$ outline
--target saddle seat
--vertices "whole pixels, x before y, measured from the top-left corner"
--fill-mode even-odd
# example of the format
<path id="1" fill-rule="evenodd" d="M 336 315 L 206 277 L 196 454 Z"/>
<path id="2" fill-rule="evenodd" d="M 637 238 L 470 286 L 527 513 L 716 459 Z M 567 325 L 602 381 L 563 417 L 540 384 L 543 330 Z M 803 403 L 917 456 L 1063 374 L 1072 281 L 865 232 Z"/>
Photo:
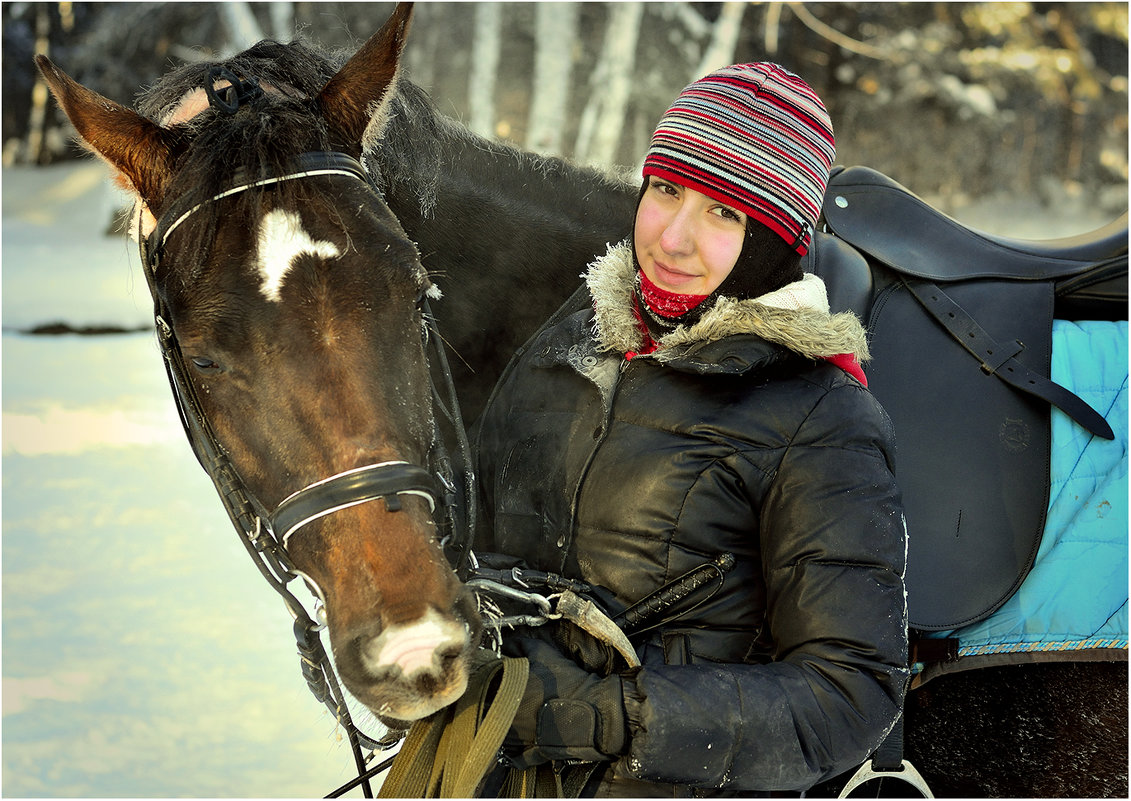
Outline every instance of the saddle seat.
<path id="1" fill-rule="evenodd" d="M 1100 229 L 1072 237 L 1044 240 L 1027 240 L 992 235 L 970 228 L 942 213 L 887 176 L 866 167 L 837 168 L 831 176 L 823 212 L 831 230 L 901 273 L 938 281 L 965 280 L 980 278 L 1009 278 L 1021 280 L 1056 280 L 1076 275 L 1100 263 L 1128 254 L 1128 213 Z"/>
<path id="2" fill-rule="evenodd" d="M 1044 240 L 1030 240 L 993 235 L 973 229 L 944 214 L 889 177 L 867 167 L 835 167 L 831 175 L 822 213 L 828 231 L 815 232 L 813 246 L 805 258 L 804 270 L 818 274 L 826 283 L 831 307 L 836 311 L 850 310 L 867 321 L 876 288 L 864 251 L 898 274 L 944 282 L 984 278 L 1056 282 L 1056 317 L 1060 319 L 1126 319 L 1128 231 L 1128 213 L 1096 230 L 1069 237 Z"/>

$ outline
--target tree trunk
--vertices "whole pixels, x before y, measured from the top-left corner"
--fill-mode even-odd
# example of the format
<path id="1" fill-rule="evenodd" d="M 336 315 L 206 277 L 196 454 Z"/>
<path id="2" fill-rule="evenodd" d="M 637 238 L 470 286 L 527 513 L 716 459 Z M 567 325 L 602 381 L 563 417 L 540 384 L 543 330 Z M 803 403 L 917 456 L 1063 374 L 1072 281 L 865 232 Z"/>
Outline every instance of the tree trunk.
<path id="1" fill-rule="evenodd" d="M 470 77 L 468 89 L 469 127 L 474 132 L 488 138 L 495 138 L 495 105 L 494 100 L 501 46 L 501 12 L 499 3 L 477 3 L 475 10 L 475 21 L 471 54 Z"/>
<path id="2" fill-rule="evenodd" d="M 573 51 L 576 40 L 577 18 L 576 6 L 571 3 L 547 2 L 537 4 L 536 19 L 536 46 L 532 99 L 528 121 L 526 143 L 528 149 L 545 154 L 560 154 L 562 150 L 563 132 L 565 125 Z"/>
<path id="3" fill-rule="evenodd" d="M 294 38 L 295 25 L 294 20 L 294 2 L 269 2 L 268 7 L 273 38 L 278 42 L 285 43 L 291 42 Z"/>
<path id="4" fill-rule="evenodd" d="M 591 79 L 590 99 L 582 116 L 575 156 L 579 162 L 610 166 L 615 162 L 632 89 L 636 50 L 644 8 L 642 3 L 626 2 L 612 5 L 606 29 L 603 51 Z"/>
<path id="5" fill-rule="evenodd" d="M 246 2 L 226 2 L 220 4 L 224 22 L 229 34 L 229 41 L 225 53 L 231 55 L 241 51 L 264 38 L 263 32 L 251 9 L 250 4 Z"/>
<path id="6" fill-rule="evenodd" d="M 722 8 L 720 14 L 713 27 L 710 41 L 695 72 L 689 80 L 694 81 L 710 72 L 733 64 L 738 37 L 740 33 L 743 15 L 747 4 L 743 2 L 725 2 Z"/>

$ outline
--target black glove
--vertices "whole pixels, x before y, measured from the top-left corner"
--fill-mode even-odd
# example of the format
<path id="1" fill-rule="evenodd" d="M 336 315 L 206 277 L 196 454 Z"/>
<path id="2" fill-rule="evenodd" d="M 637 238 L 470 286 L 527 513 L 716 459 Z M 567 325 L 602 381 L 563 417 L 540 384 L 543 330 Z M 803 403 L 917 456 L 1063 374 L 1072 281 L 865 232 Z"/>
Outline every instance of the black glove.
<path id="1" fill-rule="evenodd" d="M 553 760 L 610 761 L 627 752 L 629 740 L 622 690 L 622 681 L 619 675 L 602 677 L 580 666 L 551 642 L 541 638 L 514 635 L 504 638 L 502 650 L 505 655 L 529 659 L 529 678 L 525 692 L 512 726 L 504 742 L 504 751 L 517 768 L 527 768 Z"/>

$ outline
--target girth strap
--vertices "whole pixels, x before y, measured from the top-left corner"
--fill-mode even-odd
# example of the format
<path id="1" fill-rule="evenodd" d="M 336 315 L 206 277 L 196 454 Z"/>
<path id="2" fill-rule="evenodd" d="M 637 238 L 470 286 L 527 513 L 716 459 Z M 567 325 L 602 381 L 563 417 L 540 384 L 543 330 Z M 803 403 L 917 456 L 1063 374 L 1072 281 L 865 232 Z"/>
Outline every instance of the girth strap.
<path id="1" fill-rule="evenodd" d="M 1000 344 L 938 286 L 928 281 L 902 276 L 901 280 L 920 304 L 957 342 L 980 362 L 985 373 L 994 375 L 1020 391 L 1037 397 L 1058 408 L 1091 433 L 1104 439 L 1114 440 L 1114 433 L 1103 417 L 1077 395 L 1019 362 L 1015 357 L 1024 347 L 1023 343 Z"/>

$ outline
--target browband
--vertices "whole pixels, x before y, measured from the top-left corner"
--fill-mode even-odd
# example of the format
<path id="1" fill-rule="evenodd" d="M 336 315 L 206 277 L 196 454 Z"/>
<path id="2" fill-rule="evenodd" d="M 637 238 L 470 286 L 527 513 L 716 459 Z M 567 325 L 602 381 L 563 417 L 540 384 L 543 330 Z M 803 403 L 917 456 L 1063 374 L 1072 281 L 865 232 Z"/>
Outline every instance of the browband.
<path id="1" fill-rule="evenodd" d="M 187 202 L 174 203 L 159 219 L 146 247 L 147 259 L 156 259 L 171 233 L 197 211 L 208 204 L 254 188 L 305 178 L 330 175 L 338 175 L 355 178 L 369 185 L 369 179 L 362 164 L 352 156 L 338 152 L 307 152 L 294 157 L 288 164 L 289 171 L 281 175 L 253 178 L 245 168 L 236 169 L 228 188 L 205 200 L 190 206 Z"/>

